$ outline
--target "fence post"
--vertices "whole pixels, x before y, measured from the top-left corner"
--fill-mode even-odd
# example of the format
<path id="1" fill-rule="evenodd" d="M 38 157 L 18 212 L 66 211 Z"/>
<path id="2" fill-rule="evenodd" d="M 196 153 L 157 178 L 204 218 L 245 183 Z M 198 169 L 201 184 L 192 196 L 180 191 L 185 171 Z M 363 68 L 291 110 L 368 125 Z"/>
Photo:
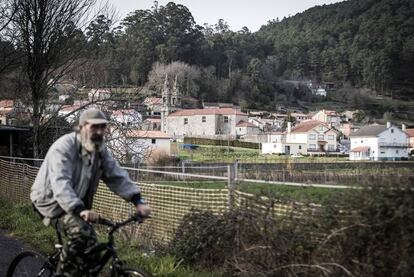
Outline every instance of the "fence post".
<path id="1" fill-rule="evenodd" d="M 235 204 L 234 203 L 235 186 L 236 174 L 235 176 L 236 170 L 237 163 L 233 164 L 229 164 L 227 165 L 228 185 L 228 207 L 230 211 L 234 209 Z"/>

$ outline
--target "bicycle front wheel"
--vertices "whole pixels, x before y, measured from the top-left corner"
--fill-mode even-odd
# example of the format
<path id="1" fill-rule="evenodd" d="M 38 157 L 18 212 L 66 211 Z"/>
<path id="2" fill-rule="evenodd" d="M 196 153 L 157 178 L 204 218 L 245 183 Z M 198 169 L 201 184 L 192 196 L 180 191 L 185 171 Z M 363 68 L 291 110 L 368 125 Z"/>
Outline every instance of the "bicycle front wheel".
<path id="1" fill-rule="evenodd" d="M 126 277 L 152 277 L 152 275 L 145 271 L 141 269 L 124 268 L 120 270 L 119 276 Z"/>
<path id="2" fill-rule="evenodd" d="M 17 255 L 11 262 L 7 271 L 6 277 L 28 277 L 32 276 L 45 277 L 49 277 L 54 276 L 53 271 L 48 268 L 47 264 L 47 260 L 41 255 L 35 252 L 31 251 L 26 251 Z"/>

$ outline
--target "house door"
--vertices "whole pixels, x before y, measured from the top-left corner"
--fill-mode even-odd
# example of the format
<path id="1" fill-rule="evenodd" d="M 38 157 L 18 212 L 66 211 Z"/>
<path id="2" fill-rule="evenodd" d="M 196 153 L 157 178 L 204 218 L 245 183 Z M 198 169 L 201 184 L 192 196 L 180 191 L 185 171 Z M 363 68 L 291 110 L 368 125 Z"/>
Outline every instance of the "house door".
<path id="1" fill-rule="evenodd" d="M 285 153 L 286 155 L 290 155 L 290 146 L 285 146 Z"/>

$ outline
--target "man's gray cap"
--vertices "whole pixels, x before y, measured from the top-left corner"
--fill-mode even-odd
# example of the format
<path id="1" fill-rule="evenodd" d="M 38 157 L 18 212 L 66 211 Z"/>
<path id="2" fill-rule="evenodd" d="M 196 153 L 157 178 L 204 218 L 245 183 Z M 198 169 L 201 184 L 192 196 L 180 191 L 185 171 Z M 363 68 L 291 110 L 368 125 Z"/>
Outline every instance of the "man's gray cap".
<path id="1" fill-rule="evenodd" d="M 88 123 L 91 124 L 106 124 L 109 122 L 103 112 L 97 109 L 92 109 L 94 108 L 90 109 L 89 109 L 82 112 L 79 119 L 79 125 L 82 126 Z"/>

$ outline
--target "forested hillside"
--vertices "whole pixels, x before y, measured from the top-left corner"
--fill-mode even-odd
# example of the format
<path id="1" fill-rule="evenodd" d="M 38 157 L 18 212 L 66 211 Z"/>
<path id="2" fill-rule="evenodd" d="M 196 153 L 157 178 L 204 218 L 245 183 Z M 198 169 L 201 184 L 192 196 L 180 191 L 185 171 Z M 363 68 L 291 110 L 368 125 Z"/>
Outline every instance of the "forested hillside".
<path id="1" fill-rule="evenodd" d="M 70 39 L 75 41 L 71 44 L 81 46 L 86 50 L 72 65 L 74 70 L 67 77 L 87 87 L 130 86 L 144 87 L 148 93 L 157 93 L 166 72 L 172 80 L 178 74 L 178 82 L 183 92 L 198 99 L 208 101 L 229 101 L 240 104 L 244 108 L 268 109 L 273 110 L 279 105 L 299 105 L 324 101 L 344 101 L 346 105 L 357 108 L 364 98 L 381 95 L 403 100 L 414 100 L 414 0 L 352 0 L 334 4 L 315 7 L 292 17 L 272 21 L 253 34 L 246 28 L 233 32 L 223 19 L 216 24 L 201 26 L 196 24 L 190 10 L 185 6 L 173 3 L 161 6 L 154 2 L 154 6 L 146 10 L 133 11 L 116 26 L 108 17 L 101 15 Z M 324 100 L 314 97 L 302 82 L 310 80 L 314 83 L 333 82 L 340 89 Z M 9 63 L 11 46 L 7 42 L 7 37 L 1 37 L 2 49 L 1 63 Z M 2 72 L 10 80 L 16 76 L 21 79 L 22 74 L 11 74 L 19 65 L 13 61 L 13 66 Z M 15 53 L 25 50 L 16 43 Z M 365 109 L 377 109 L 376 106 L 366 106 Z M 3 87 L 9 87 L 3 78 Z"/>
<path id="2" fill-rule="evenodd" d="M 357 87 L 367 87 L 375 90 L 380 93 L 408 99 L 413 97 L 414 87 L 414 1 L 408 0 L 359 0 L 344 2 L 329 6 L 315 7 L 293 17 L 285 19 L 280 22 L 274 21 L 265 26 L 256 35 L 267 41 L 271 41 L 272 47 L 272 55 L 276 56 L 280 63 L 279 73 L 285 77 L 294 78 L 300 78 L 311 77 L 323 80 L 343 83 L 348 82 Z"/>

